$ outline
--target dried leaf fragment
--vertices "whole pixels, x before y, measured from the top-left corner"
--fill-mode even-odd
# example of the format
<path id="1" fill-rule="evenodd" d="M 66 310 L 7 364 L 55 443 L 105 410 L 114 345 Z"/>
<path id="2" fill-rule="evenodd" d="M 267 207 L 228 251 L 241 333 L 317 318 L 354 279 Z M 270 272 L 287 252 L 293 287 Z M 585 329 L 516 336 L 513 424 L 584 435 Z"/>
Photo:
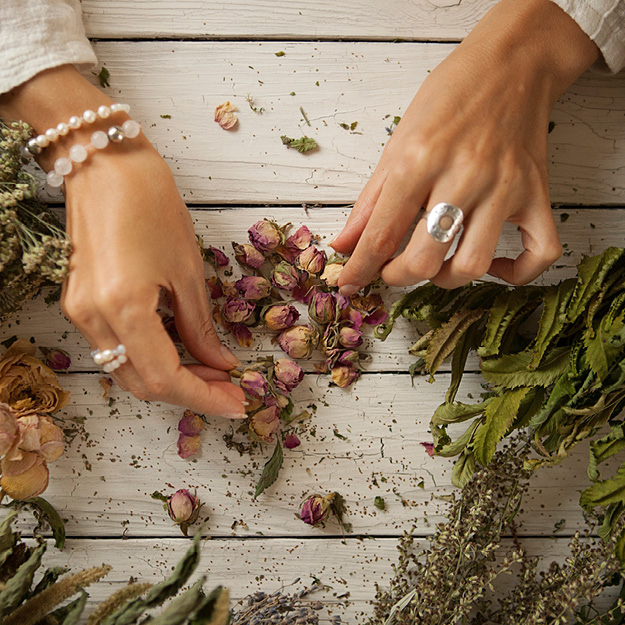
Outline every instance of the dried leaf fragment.
<path id="1" fill-rule="evenodd" d="M 220 125 L 225 130 L 233 129 L 238 124 L 238 117 L 234 114 L 238 110 L 229 100 L 216 107 L 214 121 Z"/>
<path id="2" fill-rule="evenodd" d="M 281 136 L 282 143 L 288 147 L 296 149 L 299 153 L 305 153 L 315 149 L 319 146 L 318 145 L 315 140 L 309 137 L 304 136 L 299 139 L 291 138 L 285 135 Z"/>

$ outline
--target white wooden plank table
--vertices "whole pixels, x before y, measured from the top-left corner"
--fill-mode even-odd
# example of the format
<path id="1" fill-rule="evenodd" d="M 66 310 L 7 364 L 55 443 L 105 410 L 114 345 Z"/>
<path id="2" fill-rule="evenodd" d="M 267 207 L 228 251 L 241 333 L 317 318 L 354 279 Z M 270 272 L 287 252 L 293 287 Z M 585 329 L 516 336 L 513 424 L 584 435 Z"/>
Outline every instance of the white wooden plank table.
<path id="1" fill-rule="evenodd" d="M 102 396 L 86 343 L 57 308 L 37 300 L 0 330 L 0 338 L 33 336 L 39 345 L 63 347 L 72 355 L 72 371 L 61 380 L 73 393 L 66 417 L 87 417 L 64 457 L 54 465 L 47 495 L 67 520 L 68 546 L 53 559 L 78 566 L 109 562 L 115 567 L 108 582 L 93 590 L 93 601 L 133 576 L 161 579 L 188 544 L 149 493 L 185 487 L 197 489 L 209 518 L 202 568 L 211 571 L 210 582 L 229 584 L 236 599 L 259 587 L 270 590 L 297 577 L 317 576 L 332 587 L 325 596 L 331 611 L 340 613 L 350 625 L 362 622 L 375 584 L 389 578 L 398 535 L 416 519 L 423 539 L 430 535 L 444 505 L 434 497 L 450 492 L 450 461 L 428 457 L 420 442 L 429 440 L 428 419 L 443 397 L 449 379 L 445 368 L 432 386 L 420 378 L 411 387 L 407 349 L 416 333 L 402 322 L 387 342 L 368 340 L 366 372 L 351 390 L 333 388 L 310 367 L 295 397 L 297 406 L 318 405 L 312 422 L 301 429 L 302 447 L 288 453 L 279 481 L 255 502 L 252 489 L 268 450 L 241 457 L 222 441 L 231 424 L 215 419 L 203 435 L 202 454 L 192 462 L 177 458 L 175 429 L 182 410 L 167 405 L 142 403 L 114 388 L 111 405 Z M 85 24 L 100 60 L 111 71 L 109 94 L 132 105 L 134 115 L 171 166 L 200 233 L 208 243 L 230 249 L 230 240 L 243 241 L 248 226 L 267 215 L 281 222 L 306 223 L 324 238 L 338 232 L 351 204 L 375 167 L 387 137 L 388 116 L 401 115 L 429 70 L 443 60 L 492 4 L 493 0 L 450 2 L 443 0 L 319 0 L 311 4 L 289 0 L 236 0 L 226 3 L 203 0 L 83 0 Z M 580 257 L 623 242 L 625 219 L 625 76 L 609 77 L 587 73 L 562 98 L 553 111 L 554 130 L 549 137 L 550 188 L 565 254 L 540 280 L 548 284 L 572 275 Z M 585 450 L 580 449 L 567 463 L 538 475 L 524 505 L 522 536 L 529 549 L 553 558 L 563 555 L 567 536 L 582 524 L 577 498 L 585 483 Z M 324 529 L 309 528 L 295 517 L 300 501 L 311 492 L 338 490 L 346 497 L 353 531 L 344 538 L 332 522 Z M 212 121 L 214 107 L 227 99 L 240 107 L 238 131 L 225 133 Z M 281 134 L 315 136 L 321 149 L 306 156 L 283 148 Z M 267 336 L 252 349 L 236 351 L 244 361 L 275 352 Z M 507 227 L 498 249 L 509 256 L 519 252 L 518 232 Z M 462 393 L 480 392 L 480 377 L 468 372 Z M 248 93 L 265 112 L 257 114 L 245 103 Z M 360 135 L 344 131 L 338 124 L 356 122 Z M 388 510 L 375 509 L 374 497 L 383 496 Z M 554 540 L 554 526 L 564 518 L 565 526 Z M 299 107 L 305 111 L 312 127 L 306 126 Z M 467 370 L 476 371 L 476 361 L 468 361 Z"/>

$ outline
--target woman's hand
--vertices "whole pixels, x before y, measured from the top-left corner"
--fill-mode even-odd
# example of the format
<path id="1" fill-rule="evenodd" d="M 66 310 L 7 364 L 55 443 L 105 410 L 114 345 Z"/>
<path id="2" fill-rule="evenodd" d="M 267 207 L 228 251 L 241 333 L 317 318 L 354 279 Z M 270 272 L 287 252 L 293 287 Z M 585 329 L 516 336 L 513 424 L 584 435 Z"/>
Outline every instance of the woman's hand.
<path id="1" fill-rule="evenodd" d="M 73 245 L 69 276 L 63 288 L 62 305 L 65 314 L 80 330 L 94 349 L 112 349 L 121 343 L 126 346 L 128 359 L 113 375 L 122 387 L 143 400 L 158 400 L 191 408 L 197 412 L 234 418 L 245 418 L 243 390 L 231 383 L 228 371 L 240 363 L 220 342 L 213 327 L 204 281 L 203 263 L 189 214 L 177 190 L 171 171 L 145 137 L 135 137 L 93 153 L 65 178 L 67 229 Z M 39 132 L 89 108 L 93 110 L 112 102 L 68 65 L 43 72 L 13 92 L 0 98 L 0 115 L 26 120 Z M 201 364 L 182 366 L 175 347 L 156 312 L 161 288 L 166 288 L 172 298 L 177 329 L 187 350 Z M 91 126 L 70 133 L 62 145 L 58 142 L 45 149 L 40 160 L 46 170 L 76 142 L 86 144 L 95 128 Z M 105 126 L 123 122 L 126 117 L 118 113 Z"/>
<path id="2" fill-rule="evenodd" d="M 549 0 L 505 0 L 491 10 L 459 47 L 427 77 L 389 141 L 374 174 L 361 193 L 344 228 L 331 244 L 338 252 L 352 254 L 339 278 L 342 293 L 352 295 L 370 282 L 381 269 L 381 276 L 389 285 L 406 286 L 428 279 L 443 288 L 455 288 L 488 273 L 514 284 L 524 284 L 536 278 L 561 255 L 561 248 L 549 201 L 547 174 L 547 134 L 550 111 L 562 92 L 598 58 L 598 49 L 570 17 Z M 452 243 L 438 243 L 427 233 L 425 219 L 419 221 L 404 251 L 391 260 L 422 207 L 428 211 L 441 202 L 455 204 L 464 211 L 464 229 L 453 257 L 444 259 Z M 502 227 L 506 220 L 520 227 L 524 251 L 517 259 L 493 258 Z"/>

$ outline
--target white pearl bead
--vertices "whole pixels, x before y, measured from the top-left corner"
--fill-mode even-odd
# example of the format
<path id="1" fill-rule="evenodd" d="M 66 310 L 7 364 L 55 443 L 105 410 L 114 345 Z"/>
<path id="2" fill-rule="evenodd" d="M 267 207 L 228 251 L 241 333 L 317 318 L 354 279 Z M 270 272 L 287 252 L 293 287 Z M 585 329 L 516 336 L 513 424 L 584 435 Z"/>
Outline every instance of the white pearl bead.
<path id="1" fill-rule="evenodd" d="M 101 351 L 96 351 L 93 357 L 95 364 L 100 365 L 104 363 L 103 355 Z"/>
<path id="2" fill-rule="evenodd" d="M 113 351 L 108 349 L 101 351 L 101 357 L 102 355 L 103 362 L 110 362 L 114 357 Z"/>
<path id="3" fill-rule="evenodd" d="M 107 363 L 103 365 L 103 370 L 105 373 L 109 373 L 113 371 L 114 369 L 112 361 Z"/>
<path id="4" fill-rule="evenodd" d="M 117 361 L 120 365 L 126 363 L 128 359 L 126 355 L 122 354 L 117 357 Z"/>
<path id="5" fill-rule="evenodd" d="M 54 164 L 54 169 L 56 173 L 62 176 L 69 174 L 72 170 L 72 165 L 71 161 L 67 158 L 62 157 L 56 160 Z"/>
<path id="6" fill-rule="evenodd" d="M 115 103 L 110 107 L 111 113 L 115 113 L 119 112 L 123 110 L 123 105 L 119 103 Z"/>
<path id="7" fill-rule="evenodd" d="M 109 139 L 106 133 L 102 131 L 97 131 L 92 134 L 91 139 L 91 143 L 95 148 L 100 149 L 104 149 L 108 145 Z"/>
<path id="8" fill-rule="evenodd" d="M 139 123 L 133 120 L 126 120 L 122 125 L 122 129 L 126 137 L 133 138 L 137 137 L 141 130 L 141 127 Z"/>
<path id="9" fill-rule="evenodd" d="M 56 129 L 59 134 L 60 135 L 64 136 L 68 134 L 69 130 L 69 126 L 62 122 L 57 125 Z"/>
<path id="10" fill-rule="evenodd" d="M 53 128 L 49 128 L 51 129 L 46 130 L 45 135 L 51 142 L 55 142 L 58 138 L 59 134 L 57 130 Z"/>
<path id="11" fill-rule="evenodd" d="M 90 109 L 86 110 L 85 110 L 82 116 L 83 120 L 90 124 L 94 123 L 96 121 L 97 117 L 96 113 Z"/>
<path id="12" fill-rule="evenodd" d="M 50 142 L 47 136 L 43 135 L 39 135 L 35 138 L 36 144 L 43 148 L 44 148 L 48 146 Z"/>
<path id="13" fill-rule="evenodd" d="M 51 170 L 46 176 L 47 184 L 51 187 L 55 188 L 60 187 L 63 183 L 64 179 L 62 175 L 58 174 L 55 170 Z"/>
<path id="14" fill-rule="evenodd" d="M 118 355 L 122 355 L 127 353 L 125 345 L 121 344 L 119 344 L 115 350 Z"/>
<path id="15" fill-rule="evenodd" d="M 80 117 L 76 116 L 71 116 L 68 122 L 68 124 L 69 128 L 73 129 L 77 129 L 81 127 L 82 123 L 82 121 Z"/>
<path id="16" fill-rule="evenodd" d="M 83 145 L 77 144 L 71 147 L 69 151 L 69 158 L 73 161 L 77 163 L 81 163 L 85 161 L 88 155 L 87 151 Z"/>
<path id="17" fill-rule="evenodd" d="M 121 104 L 121 110 L 127 113 L 129 113 L 130 109 L 130 105 L 126 104 Z"/>
<path id="18" fill-rule="evenodd" d="M 106 119 L 110 116 L 111 112 L 111 108 L 105 105 L 103 105 L 99 107 L 97 111 L 97 115 L 102 119 Z"/>

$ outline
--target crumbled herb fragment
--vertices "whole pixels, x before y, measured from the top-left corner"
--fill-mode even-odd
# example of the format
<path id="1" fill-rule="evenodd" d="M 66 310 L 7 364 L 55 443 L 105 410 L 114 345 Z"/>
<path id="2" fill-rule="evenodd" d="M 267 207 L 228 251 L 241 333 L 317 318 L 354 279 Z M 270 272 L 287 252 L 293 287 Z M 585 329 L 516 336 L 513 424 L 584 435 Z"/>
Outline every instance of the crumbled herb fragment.
<path id="1" fill-rule="evenodd" d="M 376 496 L 374 500 L 374 505 L 377 509 L 382 510 L 382 511 L 386 509 L 386 505 L 384 499 L 380 496 Z"/>
<path id="2" fill-rule="evenodd" d="M 277 57 L 281 57 L 285 56 L 285 52 L 283 51 L 278 51 L 280 52 L 276 52 L 275 55 Z"/>
<path id="3" fill-rule="evenodd" d="M 110 86 L 109 80 L 110 76 L 109 70 L 103 65 L 99 73 L 91 72 L 97 77 L 101 87 L 105 88 Z"/>
<path id="4" fill-rule="evenodd" d="M 281 139 L 282 143 L 288 147 L 296 149 L 299 153 L 305 153 L 315 149 L 319 146 L 316 141 L 310 137 L 304 136 L 298 139 L 292 138 L 282 134 Z"/>

